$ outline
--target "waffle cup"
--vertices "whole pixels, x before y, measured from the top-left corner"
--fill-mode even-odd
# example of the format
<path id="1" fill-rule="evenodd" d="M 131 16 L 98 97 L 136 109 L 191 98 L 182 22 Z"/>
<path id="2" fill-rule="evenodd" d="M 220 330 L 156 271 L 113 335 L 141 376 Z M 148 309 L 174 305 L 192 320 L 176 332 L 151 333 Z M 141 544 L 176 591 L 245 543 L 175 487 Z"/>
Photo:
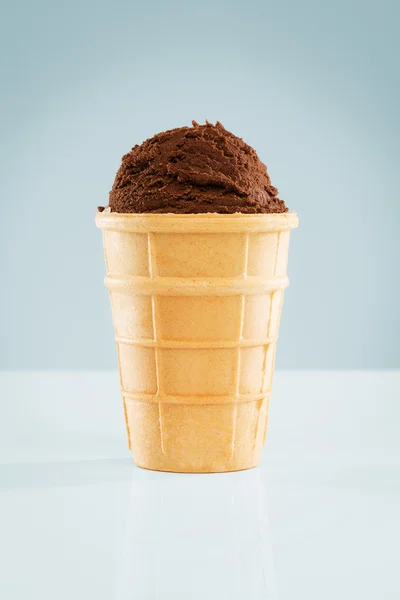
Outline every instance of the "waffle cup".
<path id="1" fill-rule="evenodd" d="M 288 284 L 286 269 L 290 230 L 297 227 L 298 219 L 294 213 L 253 215 L 191 214 L 121 214 L 105 211 L 96 215 L 96 225 L 102 229 L 107 272 L 105 282 L 110 292 L 117 345 L 120 377 L 129 447 L 138 466 L 154 470 L 180 472 L 223 472 L 247 469 L 258 465 L 266 434 L 276 346 L 284 289 Z"/>

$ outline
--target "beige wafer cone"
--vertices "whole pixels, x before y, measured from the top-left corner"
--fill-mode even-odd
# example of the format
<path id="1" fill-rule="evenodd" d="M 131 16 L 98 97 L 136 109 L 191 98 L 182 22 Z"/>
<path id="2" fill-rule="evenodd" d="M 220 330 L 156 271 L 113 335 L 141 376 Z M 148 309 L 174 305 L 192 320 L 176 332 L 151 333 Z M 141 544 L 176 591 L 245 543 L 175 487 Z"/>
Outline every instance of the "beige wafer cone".
<path id="1" fill-rule="evenodd" d="M 290 230 L 298 225 L 295 213 L 254 215 L 236 214 L 232 215 L 212 214 L 187 215 L 167 214 L 118 214 L 105 211 L 96 215 L 96 225 L 102 229 L 107 271 L 106 284 L 110 291 L 118 352 L 121 386 L 129 444 L 138 465 L 149 469 L 180 472 L 219 472 L 245 469 L 257 466 L 265 438 L 274 365 L 275 351 L 284 289 L 288 284 L 286 269 Z"/>

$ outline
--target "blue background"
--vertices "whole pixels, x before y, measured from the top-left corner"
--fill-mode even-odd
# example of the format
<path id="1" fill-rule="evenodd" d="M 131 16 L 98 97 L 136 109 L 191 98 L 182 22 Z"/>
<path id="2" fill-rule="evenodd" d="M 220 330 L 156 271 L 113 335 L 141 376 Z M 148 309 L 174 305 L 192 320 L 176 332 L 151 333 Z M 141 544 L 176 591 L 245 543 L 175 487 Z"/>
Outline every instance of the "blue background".
<path id="1" fill-rule="evenodd" d="M 10 3 L 3 11 L 0 28 L 2 93 L 0 98 L 1 138 L 1 368 L 52 369 L 115 368 L 116 356 L 108 294 L 102 282 L 105 273 L 100 232 L 94 227 L 95 206 L 105 204 L 122 154 L 156 132 L 195 121 L 219 121 L 255 148 L 287 204 L 300 215 L 300 227 L 292 235 L 289 265 L 290 286 L 285 298 L 277 360 L 277 368 L 380 368 L 400 366 L 399 335 L 399 123 L 399 3 L 392 1 L 334 1 L 227 2 L 153 1 L 148 3 L 72 0 L 68 3 L 42 1 Z"/>

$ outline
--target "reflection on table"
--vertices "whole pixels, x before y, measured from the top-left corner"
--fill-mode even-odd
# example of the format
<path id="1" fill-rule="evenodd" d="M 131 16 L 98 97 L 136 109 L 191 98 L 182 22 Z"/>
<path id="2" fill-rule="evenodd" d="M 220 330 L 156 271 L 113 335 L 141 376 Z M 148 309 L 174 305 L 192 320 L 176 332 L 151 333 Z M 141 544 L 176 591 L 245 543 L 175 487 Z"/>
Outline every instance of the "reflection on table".
<path id="1" fill-rule="evenodd" d="M 217 475 L 189 475 L 158 473 L 136 469 L 133 478 L 122 564 L 116 595 L 117 600 L 165 599 L 206 600 L 259 600 L 277 600 L 277 595 L 270 534 L 266 492 L 258 469 L 242 472 Z"/>

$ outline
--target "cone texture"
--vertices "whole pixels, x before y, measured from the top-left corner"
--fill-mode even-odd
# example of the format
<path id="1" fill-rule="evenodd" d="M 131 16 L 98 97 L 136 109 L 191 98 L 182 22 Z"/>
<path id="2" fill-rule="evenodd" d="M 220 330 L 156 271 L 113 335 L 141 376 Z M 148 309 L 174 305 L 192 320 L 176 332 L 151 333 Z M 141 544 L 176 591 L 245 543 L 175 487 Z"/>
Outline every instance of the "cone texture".
<path id="1" fill-rule="evenodd" d="M 150 469 L 180 472 L 219 472 L 246 469 L 257 465 L 266 434 L 276 346 L 284 289 L 288 284 L 286 270 L 290 230 L 298 225 L 296 214 L 232 215 L 120 214 L 103 212 L 96 215 L 96 224 L 102 229 L 107 271 L 106 284 L 110 292 L 118 352 L 121 385 L 129 444 L 138 465 Z"/>

